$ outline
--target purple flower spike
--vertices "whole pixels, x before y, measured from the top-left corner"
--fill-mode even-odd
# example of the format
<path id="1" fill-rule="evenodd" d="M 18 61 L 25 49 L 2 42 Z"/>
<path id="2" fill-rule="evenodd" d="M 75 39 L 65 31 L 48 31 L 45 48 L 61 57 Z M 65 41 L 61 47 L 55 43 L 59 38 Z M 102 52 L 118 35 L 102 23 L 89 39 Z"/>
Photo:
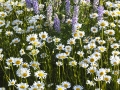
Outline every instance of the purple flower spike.
<path id="1" fill-rule="evenodd" d="M 75 5 L 74 8 L 73 17 L 78 17 L 79 13 L 79 6 Z"/>
<path id="2" fill-rule="evenodd" d="M 86 2 L 90 3 L 90 0 L 86 0 Z"/>
<path id="3" fill-rule="evenodd" d="M 66 11 L 66 15 L 69 16 L 70 14 L 70 0 L 66 0 L 66 4 L 65 7 Z"/>
<path id="4" fill-rule="evenodd" d="M 76 31 L 75 24 L 79 23 L 78 22 L 78 18 L 77 17 L 73 17 L 72 20 L 72 32 L 75 32 Z"/>
<path id="5" fill-rule="evenodd" d="M 32 5 L 31 0 L 25 0 L 26 2 L 27 9 L 28 8 L 32 8 Z"/>
<path id="6" fill-rule="evenodd" d="M 93 3 L 93 8 L 96 12 L 99 4 L 99 0 L 94 0 Z"/>
<path id="7" fill-rule="evenodd" d="M 32 0 L 33 8 L 35 14 L 39 14 L 39 9 L 38 0 Z"/>
<path id="8" fill-rule="evenodd" d="M 54 27 L 57 32 L 60 32 L 60 21 L 57 14 L 55 14 L 54 21 Z"/>
<path id="9" fill-rule="evenodd" d="M 47 10 L 47 20 L 50 21 L 51 21 L 52 17 L 52 11 L 53 13 L 52 5 L 48 5 Z"/>
<path id="10" fill-rule="evenodd" d="M 104 7 L 103 6 L 99 6 L 98 9 L 98 20 L 102 20 L 103 19 Z"/>

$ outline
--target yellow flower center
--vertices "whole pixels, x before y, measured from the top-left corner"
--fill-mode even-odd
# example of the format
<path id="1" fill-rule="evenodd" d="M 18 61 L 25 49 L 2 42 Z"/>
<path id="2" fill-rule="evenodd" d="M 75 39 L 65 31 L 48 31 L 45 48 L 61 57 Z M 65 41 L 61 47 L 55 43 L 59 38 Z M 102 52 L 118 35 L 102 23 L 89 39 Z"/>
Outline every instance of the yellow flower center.
<path id="1" fill-rule="evenodd" d="M 43 35 L 40 37 L 45 38 L 46 38 L 46 35 Z"/>
<path id="2" fill-rule="evenodd" d="M 103 27 L 104 25 L 105 27 L 105 23 L 104 23 L 99 24 Z"/>
<path id="3" fill-rule="evenodd" d="M 30 41 L 35 41 L 35 39 L 36 38 L 32 37 L 31 36 Z"/>
<path id="4" fill-rule="evenodd" d="M 61 87 L 57 89 L 59 90 L 64 90 L 61 88 Z"/>
<path id="5" fill-rule="evenodd" d="M 103 74 L 104 76 L 104 72 L 100 72 L 101 77 Z"/>
<path id="6" fill-rule="evenodd" d="M 27 75 L 27 73 L 23 73 L 23 76 L 26 77 Z"/>
<path id="7" fill-rule="evenodd" d="M 38 87 L 43 86 L 41 84 L 37 84 Z"/>
<path id="8" fill-rule="evenodd" d="M 39 73 L 38 76 L 43 77 L 45 75 L 43 73 Z"/>
<path id="9" fill-rule="evenodd" d="M 106 76 L 104 79 L 105 81 L 109 81 L 109 80 Z"/>
<path id="10" fill-rule="evenodd" d="M 94 73 L 94 69 L 92 69 L 91 68 L 90 73 Z"/>
<path id="11" fill-rule="evenodd" d="M 18 64 L 22 63 L 18 60 L 17 62 L 16 60 L 16 64 L 20 65 Z"/>
<path id="12" fill-rule="evenodd" d="M 0 24 L 3 24 L 3 22 L 0 22 Z"/>
<path id="13" fill-rule="evenodd" d="M 68 86 L 68 84 L 64 84 L 64 87 L 67 88 Z"/>
<path id="14" fill-rule="evenodd" d="M 25 89 L 25 86 L 23 85 L 20 86 L 21 89 Z"/>
<path id="15" fill-rule="evenodd" d="M 76 88 L 76 90 L 80 90 L 80 88 Z"/>
<path id="16" fill-rule="evenodd" d="M 12 62 L 11 58 L 8 62 L 11 63 L 12 63 Z"/>
<path id="17" fill-rule="evenodd" d="M 94 62 L 94 58 L 92 58 L 91 57 L 90 62 Z"/>

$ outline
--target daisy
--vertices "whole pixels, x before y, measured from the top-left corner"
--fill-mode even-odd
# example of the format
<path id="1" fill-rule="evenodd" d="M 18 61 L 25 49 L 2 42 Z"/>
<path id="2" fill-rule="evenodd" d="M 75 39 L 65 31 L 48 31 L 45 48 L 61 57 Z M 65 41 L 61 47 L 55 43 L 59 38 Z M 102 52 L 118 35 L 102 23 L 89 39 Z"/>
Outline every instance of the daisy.
<path id="1" fill-rule="evenodd" d="M 34 85 L 30 86 L 31 87 L 27 90 L 40 90 L 38 89 L 43 90 Z"/>
<path id="2" fill-rule="evenodd" d="M 7 58 L 6 61 L 7 65 L 11 65 L 13 63 L 14 59 L 13 57 L 9 57 L 11 58 Z"/>
<path id="3" fill-rule="evenodd" d="M 77 64 L 78 63 L 74 60 L 72 61 L 70 61 L 69 64 L 71 66 L 76 66 Z"/>
<path id="4" fill-rule="evenodd" d="M 70 25 L 72 22 L 72 20 L 71 19 L 67 19 L 66 22 L 66 23 Z"/>
<path id="5" fill-rule="evenodd" d="M 94 43 L 88 43 L 88 45 L 87 45 L 89 49 L 93 49 L 96 48 L 96 44 Z"/>
<path id="6" fill-rule="evenodd" d="M 24 49 L 22 49 L 19 51 L 21 56 L 25 54 L 25 53 Z"/>
<path id="7" fill-rule="evenodd" d="M 96 13 L 92 13 L 91 15 L 90 13 L 90 18 L 97 18 L 98 16 L 98 14 Z"/>
<path id="8" fill-rule="evenodd" d="M 13 79 L 8 81 L 8 86 L 12 86 L 15 85 L 16 81 L 16 80 Z"/>
<path id="9" fill-rule="evenodd" d="M 109 15 L 112 17 L 117 17 L 119 15 L 115 12 L 117 11 L 109 11 Z"/>
<path id="10" fill-rule="evenodd" d="M 40 63 L 36 61 L 31 61 L 30 63 L 30 67 L 31 65 L 34 69 L 34 70 L 39 68 Z"/>
<path id="11" fill-rule="evenodd" d="M 43 89 L 44 89 L 45 84 L 44 83 L 39 81 L 35 81 L 33 84 L 33 85 L 38 87 L 40 90 Z"/>
<path id="12" fill-rule="evenodd" d="M 22 83 L 22 82 L 18 84 L 16 84 L 18 90 L 25 90 L 30 86 L 26 83 Z"/>
<path id="13" fill-rule="evenodd" d="M 61 39 L 59 38 L 55 38 L 52 40 L 56 43 L 60 42 Z"/>
<path id="14" fill-rule="evenodd" d="M 109 35 L 113 35 L 111 36 L 115 35 L 115 31 L 113 30 L 107 30 L 108 34 Z"/>
<path id="15" fill-rule="evenodd" d="M 44 58 L 48 56 L 47 55 L 46 53 L 42 53 L 40 56 L 42 57 L 40 58 Z"/>
<path id="16" fill-rule="evenodd" d="M 95 86 L 97 84 L 93 81 L 88 80 L 87 79 L 86 84 L 91 86 Z"/>
<path id="17" fill-rule="evenodd" d="M 76 86 L 73 86 L 73 90 L 83 90 L 83 86 L 78 85 L 74 85 Z"/>
<path id="18" fill-rule="evenodd" d="M 111 48 L 116 49 L 118 49 L 120 45 L 117 43 L 113 43 L 111 46 Z"/>
<path id="19" fill-rule="evenodd" d="M 92 74 L 95 73 L 97 68 L 92 66 L 93 67 L 89 67 L 87 70 L 87 74 L 88 73 Z"/>
<path id="20" fill-rule="evenodd" d="M 80 37 L 79 33 L 77 32 L 73 32 L 72 35 L 74 39 L 79 39 Z"/>
<path id="21" fill-rule="evenodd" d="M 27 35 L 26 40 L 28 42 L 30 42 L 38 40 L 37 34 L 29 34 L 31 35 Z"/>
<path id="22" fill-rule="evenodd" d="M 21 65 L 22 68 L 29 68 L 29 64 L 25 62 L 24 61 Z"/>
<path id="23" fill-rule="evenodd" d="M 59 66 L 62 66 L 64 64 L 60 61 L 59 61 L 55 63 L 57 64 L 55 65 Z"/>
<path id="24" fill-rule="evenodd" d="M 64 50 L 64 45 L 62 44 L 58 44 L 56 49 L 60 50 Z"/>
<path id="25" fill-rule="evenodd" d="M 79 30 L 82 26 L 82 24 L 78 23 L 74 25 L 75 29 L 75 30 Z"/>
<path id="26" fill-rule="evenodd" d="M 14 38 L 11 43 L 12 45 L 12 43 L 15 44 L 19 43 L 20 41 L 20 39 L 18 38 Z"/>
<path id="27" fill-rule="evenodd" d="M 7 36 L 12 36 L 13 34 L 13 32 L 11 31 L 6 31 L 5 34 Z"/>
<path id="28" fill-rule="evenodd" d="M 99 71 L 98 69 L 96 73 L 98 77 L 102 77 L 106 75 L 106 72 L 104 68 L 100 68 Z"/>
<path id="29" fill-rule="evenodd" d="M 114 37 L 109 37 L 108 40 L 108 42 L 112 44 L 115 40 L 116 42 L 116 38 Z"/>
<path id="30" fill-rule="evenodd" d="M 30 55 L 33 55 L 34 56 L 38 54 L 39 52 L 39 50 L 37 49 L 33 49 L 32 51 L 31 49 Z"/>
<path id="31" fill-rule="evenodd" d="M 66 89 L 71 87 L 71 84 L 67 81 L 63 81 L 62 84 L 62 86 L 66 88 Z"/>
<path id="32" fill-rule="evenodd" d="M 100 51 L 101 52 L 105 52 L 106 50 L 105 46 L 98 46 L 98 48 Z"/>
<path id="33" fill-rule="evenodd" d="M 91 27 L 91 32 L 93 33 L 97 33 L 98 32 L 98 28 L 94 27 Z"/>
<path id="34" fill-rule="evenodd" d="M 113 3 L 109 1 L 107 1 L 106 4 L 106 6 L 111 7 L 109 8 L 113 7 Z"/>
<path id="35" fill-rule="evenodd" d="M 83 37 L 85 36 L 85 32 L 83 31 L 79 31 L 79 35 L 81 39 Z"/>
<path id="36" fill-rule="evenodd" d="M 103 79 L 106 83 L 110 83 L 111 79 L 111 76 L 105 75 L 103 78 Z"/>
<path id="37" fill-rule="evenodd" d="M 118 51 L 112 51 L 112 55 L 114 55 L 115 56 L 120 54 L 120 52 Z"/>
<path id="38" fill-rule="evenodd" d="M 0 12 L 0 17 L 4 17 L 3 18 L 7 16 L 7 13 L 5 12 Z"/>
<path id="39" fill-rule="evenodd" d="M 84 52 L 82 51 L 78 51 L 77 54 L 81 57 L 85 56 L 84 55 Z"/>
<path id="40" fill-rule="evenodd" d="M 74 38 L 69 38 L 71 39 L 67 40 L 67 44 L 68 44 L 72 45 L 76 43 Z"/>
<path id="41" fill-rule="evenodd" d="M 36 77 L 38 77 L 39 79 L 43 78 L 41 79 L 45 79 L 47 75 L 48 74 L 44 72 L 46 71 L 40 70 L 38 71 L 37 71 L 34 73 Z"/>
<path id="42" fill-rule="evenodd" d="M 112 27 L 116 27 L 115 23 L 111 22 L 113 23 L 110 23 L 111 28 Z"/>
<path id="43" fill-rule="evenodd" d="M 60 53 L 56 55 L 56 58 L 61 59 L 62 59 L 62 60 L 67 58 L 67 57 L 66 53 Z"/>
<path id="44" fill-rule="evenodd" d="M 106 28 L 108 25 L 108 21 L 103 20 L 99 20 L 98 23 L 98 24 L 100 27 L 101 28 Z"/>
<path id="45" fill-rule="evenodd" d="M 22 64 L 23 60 L 23 58 L 14 58 L 13 63 L 13 65 L 20 66 Z"/>
<path id="46" fill-rule="evenodd" d="M 100 40 L 97 42 L 101 45 L 105 44 L 107 42 L 104 40 Z"/>
<path id="47" fill-rule="evenodd" d="M 57 85 L 56 88 L 56 90 L 65 90 L 65 87 L 61 85 Z"/>
<path id="48" fill-rule="evenodd" d="M 5 21 L 1 20 L 0 21 L 0 27 L 1 27 L 5 25 Z"/>
<path id="49" fill-rule="evenodd" d="M 32 47 L 34 46 L 30 45 L 26 47 L 26 50 L 32 50 L 34 48 Z"/>
<path id="50" fill-rule="evenodd" d="M 42 40 L 46 40 L 48 36 L 48 33 L 46 32 L 41 32 L 40 34 L 39 32 L 39 36 Z"/>
<path id="51" fill-rule="evenodd" d="M 26 78 L 30 76 L 30 74 L 31 74 L 29 69 L 25 68 L 19 68 L 16 73 L 17 73 L 17 76 L 22 78 Z"/>
<path id="52" fill-rule="evenodd" d="M 48 36 L 46 41 L 49 43 L 50 43 L 54 40 L 51 39 L 53 38 L 49 36 L 49 38 Z"/>
<path id="53" fill-rule="evenodd" d="M 29 26 L 28 28 L 27 26 L 27 31 L 25 32 L 30 32 L 34 31 L 35 27 L 34 29 L 34 26 Z"/>
<path id="54" fill-rule="evenodd" d="M 65 46 L 64 50 L 66 51 L 64 52 L 71 52 L 72 48 L 71 46 Z"/>

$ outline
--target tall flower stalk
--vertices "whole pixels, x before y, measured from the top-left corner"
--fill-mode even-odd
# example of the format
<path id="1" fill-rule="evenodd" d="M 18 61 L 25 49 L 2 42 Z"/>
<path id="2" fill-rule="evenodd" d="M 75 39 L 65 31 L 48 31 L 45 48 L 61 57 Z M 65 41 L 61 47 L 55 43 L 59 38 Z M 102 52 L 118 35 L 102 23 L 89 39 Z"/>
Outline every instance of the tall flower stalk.
<path id="1" fill-rule="evenodd" d="M 38 0 L 32 0 L 33 8 L 35 14 L 39 14 L 39 7 Z"/>
<path id="2" fill-rule="evenodd" d="M 25 0 L 26 2 L 27 9 L 28 8 L 32 8 L 32 5 L 31 0 Z"/>
<path id="3" fill-rule="evenodd" d="M 70 0 L 66 0 L 66 3 L 65 8 L 67 17 L 71 16 L 70 15 Z"/>
<path id="4" fill-rule="evenodd" d="M 60 32 L 60 21 L 57 14 L 55 14 L 54 19 L 54 29 L 58 32 Z"/>

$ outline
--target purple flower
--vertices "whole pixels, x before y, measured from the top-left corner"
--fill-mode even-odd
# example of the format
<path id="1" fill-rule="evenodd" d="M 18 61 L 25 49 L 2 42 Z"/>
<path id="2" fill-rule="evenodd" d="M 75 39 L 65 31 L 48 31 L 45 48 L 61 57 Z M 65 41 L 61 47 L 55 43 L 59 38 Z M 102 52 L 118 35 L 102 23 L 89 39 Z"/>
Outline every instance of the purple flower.
<path id="1" fill-rule="evenodd" d="M 90 0 L 84 0 L 89 3 L 90 3 Z"/>
<path id="2" fill-rule="evenodd" d="M 66 11 L 66 15 L 69 16 L 70 14 L 70 0 L 66 0 L 66 4 L 65 7 Z"/>
<path id="3" fill-rule="evenodd" d="M 99 20 L 103 19 L 104 7 L 103 6 L 99 6 L 98 9 L 98 20 Z"/>
<path id="4" fill-rule="evenodd" d="M 74 4 L 78 4 L 79 0 L 73 0 L 74 2 Z"/>
<path id="5" fill-rule="evenodd" d="M 26 2 L 27 9 L 28 8 L 32 8 L 32 5 L 31 0 L 25 0 Z"/>
<path id="6" fill-rule="evenodd" d="M 35 14 L 39 14 L 39 9 L 38 0 L 32 0 L 33 8 Z"/>
<path id="7" fill-rule="evenodd" d="M 60 21 L 57 14 L 55 14 L 54 19 L 54 29 L 58 32 L 60 32 Z"/>
<path id="8" fill-rule="evenodd" d="M 79 13 L 79 6 L 75 5 L 74 8 L 73 17 L 78 17 Z"/>
<path id="9" fill-rule="evenodd" d="M 75 25 L 76 24 L 78 23 L 78 18 L 77 17 L 73 17 L 72 20 L 72 32 L 74 32 L 76 30 Z"/>
<path id="10" fill-rule="evenodd" d="M 98 6 L 99 4 L 99 0 L 94 0 L 93 3 L 93 9 L 97 11 Z"/>
<path id="11" fill-rule="evenodd" d="M 47 20 L 50 21 L 51 21 L 52 17 L 52 11 L 53 13 L 52 5 L 48 5 L 47 10 Z"/>

